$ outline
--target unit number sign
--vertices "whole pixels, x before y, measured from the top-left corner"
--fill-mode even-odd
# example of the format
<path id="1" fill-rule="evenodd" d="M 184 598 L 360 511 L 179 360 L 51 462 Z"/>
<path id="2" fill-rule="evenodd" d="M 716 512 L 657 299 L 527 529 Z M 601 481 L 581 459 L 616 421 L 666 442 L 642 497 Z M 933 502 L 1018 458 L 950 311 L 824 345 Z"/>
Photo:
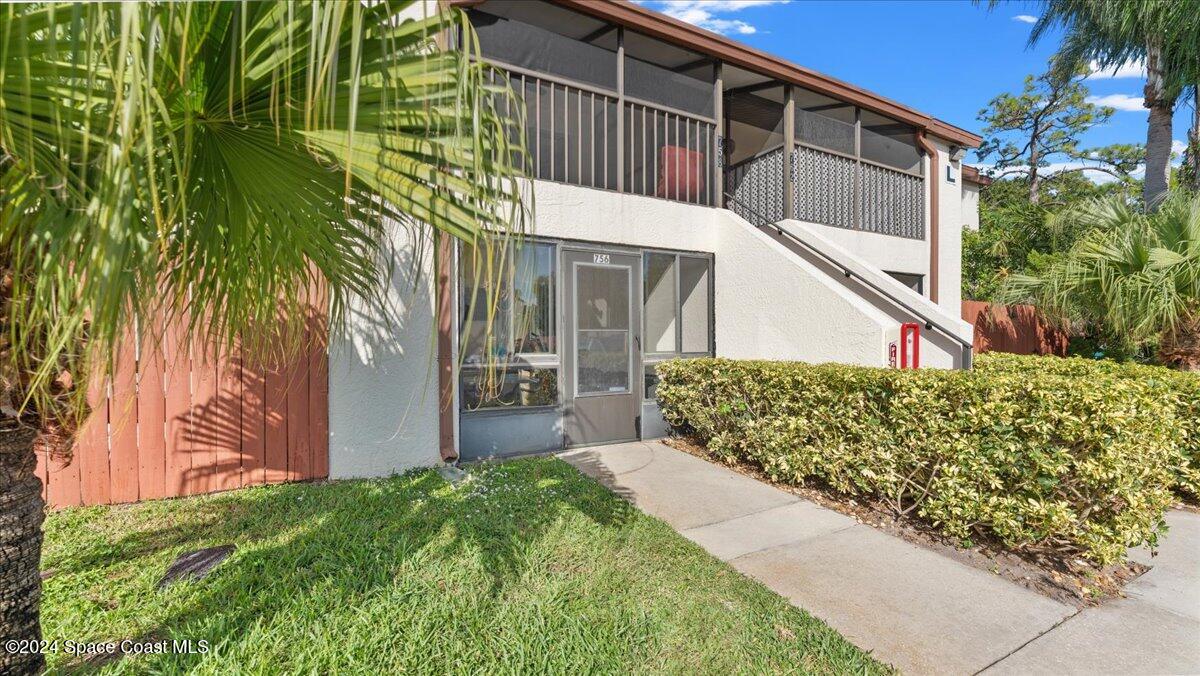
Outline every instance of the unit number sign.
<path id="1" fill-rule="evenodd" d="M 594 256 L 594 264 L 610 264 L 611 262 L 610 254 L 605 254 L 596 253 Z"/>

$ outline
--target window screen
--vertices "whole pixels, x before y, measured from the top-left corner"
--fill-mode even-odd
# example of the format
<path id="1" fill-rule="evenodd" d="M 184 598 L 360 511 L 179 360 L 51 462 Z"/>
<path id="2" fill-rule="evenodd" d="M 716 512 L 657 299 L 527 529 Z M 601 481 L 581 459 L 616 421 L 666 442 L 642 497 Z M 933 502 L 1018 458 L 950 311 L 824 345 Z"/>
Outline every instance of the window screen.
<path id="1" fill-rule="evenodd" d="M 464 358 L 468 364 L 486 361 L 489 355 L 492 361 L 504 361 L 516 354 L 553 354 L 557 349 L 554 305 L 555 299 L 555 247 L 551 243 L 525 242 L 505 255 L 497 246 L 489 261 L 483 250 L 464 246 L 460 255 L 461 313 L 465 334 Z M 493 291 L 492 286 L 497 283 L 500 289 Z"/>
<path id="2" fill-rule="evenodd" d="M 631 350 L 630 339 L 630 274 L 628 268 L 600 266 L 576 265 L 575 285 L 577 394 L 597 394 L 629 391 Z"/>
<path id="3" fill-rule="evenodd" d="M 648 400 L 654 399 L 658 381 L 654 367 L 663 361 L 685 355 L 712 354 L 712 303 L 711 286 L 712 262 L 709 258 L 674 253 L 646 252 L 643 256 L 644 307 L 643 312 L 645 361 L 642 387 L 643 397 Z"/>
<path id="4" fill-rule="evenodd" d="M 494 377 L 500 382 L 489 385 L 482 370 L 464 370 L 461 377 L 461 405 L 465 410 L 551 406 L 558 404 L 558 388 L 557 369 L 510 365 Z"/>
<path id="5" fill-rule="evenodd" d="M 864 110 L 861 114 L 862 137 L 861 142 L 861 154 L 862 158 L 904 171 L 920 172 L 922 168 L 922 154 L 916 142 L 916 133 L 913 128 L 872 112 Z"/>
<path id="6" fill-rule="evenodd" d="M 710 350 L 709 327 L 709 260 L 700 258 L 688 257 L 679 257 L 680 273 L 681 352 L 686 353 L 706 353 Z"/>
<path id="7" fill-rule="evenodd" d="M 467 14 L 478 35 L 481 50 L 485 58 L 537 72 L 550 74 L 612 90 L 616 89 L 617 60 L 615 52 L 558 34 L 524 22 L 500 17 L 471 9 Z"/>
<path id="8" fill-rule="evenodd" d="M 853 154 L 855 150 L 855 108 L 851 105 L 797 87 L 795 92 L 796 104 L 796 138 L 801 142 L 847 154 Z"/>
<path id="9" fill-rule="evenodd" d="M 643 266 L 644 274 L 645 352 L 676 352 L 676 288 L 675 269 L 676 257 L 672 254 L 649 253 L 645 255 Z"/>
<path id="10" fill-rule="evenodd" d="M 626 96 L 664 105 L 683 111 L 711 118 L 714 112 L 714 71 L 712 61 L 702 55 L 679 48 L 631 31 L 625 31 L 625 69 L 624 82 Z"/>

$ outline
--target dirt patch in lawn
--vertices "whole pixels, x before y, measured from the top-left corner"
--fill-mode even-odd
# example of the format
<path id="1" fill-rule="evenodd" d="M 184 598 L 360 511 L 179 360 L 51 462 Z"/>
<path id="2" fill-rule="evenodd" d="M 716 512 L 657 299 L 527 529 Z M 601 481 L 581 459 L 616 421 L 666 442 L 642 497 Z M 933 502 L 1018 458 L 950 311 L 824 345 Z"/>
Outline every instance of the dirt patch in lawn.
<path id="1" fill-rule="evenodd" d="M 957 540 L 945 536 L 918 520 L 899 515 L 882 503 L 840 494 L 826 488 L 810 486 L 796 486 L 775 481 L 755 465 L 742 461 L 729 462 L 712 454 L 702 445 L 689 438 L 675 437 L 664 440 L 670 447 L 725 466 L 808 500 L 852 517 L 861 523 L 997 576 L 1048 597 L 1079 608 L 1098 605 L 1108 599 L 1123 596 L 1122 588 L 1150 568 L 1132 561 L 1123 564 L 1099 568 L 1081 559 L 1041 554 L 1019 553 L 1007 549 L 995 541 L 973 542 L 969 548 Z"/>

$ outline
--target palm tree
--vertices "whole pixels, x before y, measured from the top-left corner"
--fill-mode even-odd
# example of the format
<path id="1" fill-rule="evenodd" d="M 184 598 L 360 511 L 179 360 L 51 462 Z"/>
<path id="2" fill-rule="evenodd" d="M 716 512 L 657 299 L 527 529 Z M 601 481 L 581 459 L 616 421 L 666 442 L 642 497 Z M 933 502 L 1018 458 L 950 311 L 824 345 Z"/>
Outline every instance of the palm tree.
<path id="1" fill-rule="evenodd" d="M 1149 111 L 1146 148 L 1146 171 L 1143 197 L 1148 210 L 1154 210 L 1168 193 L 1172 138 L 1172 116 L 1177 99 L 1187 85 L 1195 83 L 1200 72 L 1200 14 L 1193 3 L 1164 0 L 1132 0 L 1121 2 L 1106 0 L 1043 0 L 1040 17 L 1031 34 L 1030 43 L 1035 44 L 1053 28 L 1061 27 L 1066 33 L 1057 56 L 1062 68 L 1075 68 L 1078 64 L 1093 61 L 1103 70 L 1131 62 L 1144 61 L 1147 73 L 1144 89 L 1144 105 Z"/>
<path id="2" fill-rule="evenodd" d="M 131 330 L 152 331 L 150 318 L 182 323 L 193 339 L 258 356 L 300 350 L 306 289 L 322 285 L 332 331 L 344 325 L 350 302 L 364 302 L 388 313 L 389 235 L 398 226 L 474 242 L 482 231 L 520 232 L 527 209 L 518 190 L 519 126 L 496 112 L 508 109 L 509 88 L 492 86 L 465 15 L 455 10 L 423 17 L 424 2 L 336 2 L 11 4 L 0 9 L 0 530 L 0 639 L 37 639 L 42 502 L 34 467 L 34 434 L 48 426 L 72 427 L 83 414 L 83 377 L 109 367 L 114 348 Z M 42 657 L 3 652 L 0 672 L 37 672 Z"/>
<path id="3" fill-rule="evenodd" d="M 1175 195 L 1164 201 L 1155 213 L 1143 214 L 1131 209 L 1126 200 L 1113 197 L 1086 202 L 1064 216 L 1091 230 L 1067 252 L 1036 273 L 1010 276 L 999 297 L 1000 302 L 1031 302 L 1059 322 L 1087 322 L 1101 326 L 1107 332 L 1135 345 L 1157 340 L 1160 359 L 1183 370 L 1200 370 L 1200 198 Z"/>

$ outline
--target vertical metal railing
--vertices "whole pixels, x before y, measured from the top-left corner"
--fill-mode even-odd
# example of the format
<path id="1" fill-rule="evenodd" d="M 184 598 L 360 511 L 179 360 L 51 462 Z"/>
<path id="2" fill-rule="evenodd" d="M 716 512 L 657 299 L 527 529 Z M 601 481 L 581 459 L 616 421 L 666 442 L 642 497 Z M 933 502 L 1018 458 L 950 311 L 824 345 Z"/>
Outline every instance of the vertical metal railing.
<path id="1" fill-rule="evenodd" d="M 617 142 L 617 96 L 601 89 L 570 84 L 520 71 L 507 70 L 507 76 L 524 120 L 526 152 L 519 165 L 525 174 L 534 178 L 604 189 L 617 189 L 616 163 L 613 157 Z M 504 73 L 491 71 L 491 82 L 498 86 L 503 82 Z M 502 112 L 514 117 L 516 112 L 502 108 Z"/>
<path id="2" fill-rule="evenodd" d="M 627 98 L 622 111 L 616 93 L 508 67 L 490 74 L 491 84 L 501 86 L 506 73 L 524 117 L 527 153 L 520 161 L 520 169 L 533 178 L 611 190 L 623 188 L 625 192 L 702 205 L 715 205 L 717 198 L 713 180 L 715 170 L 716 125 L 713 120 Z M 507 109 L 507 102 L 500 111 L 513 117 L 518 111 Z"/>
<path id="3" fill-rule="evenodd" d="M 711 120 L 634 101 L 627 101 L 625 105 L 626 152 L 625 187 L 627 192 L 701 205 L 714 205 L 716 198 L 712 177 L 715 159 L 716 125 Z"/>

